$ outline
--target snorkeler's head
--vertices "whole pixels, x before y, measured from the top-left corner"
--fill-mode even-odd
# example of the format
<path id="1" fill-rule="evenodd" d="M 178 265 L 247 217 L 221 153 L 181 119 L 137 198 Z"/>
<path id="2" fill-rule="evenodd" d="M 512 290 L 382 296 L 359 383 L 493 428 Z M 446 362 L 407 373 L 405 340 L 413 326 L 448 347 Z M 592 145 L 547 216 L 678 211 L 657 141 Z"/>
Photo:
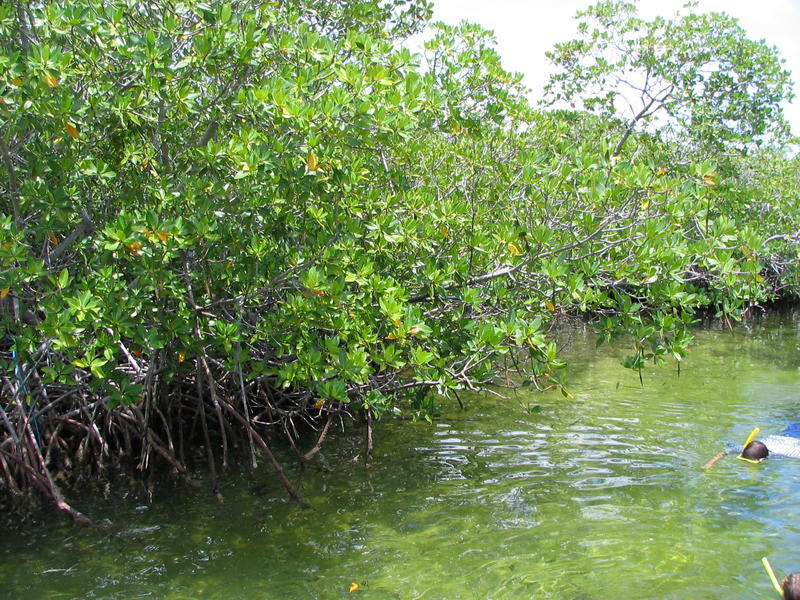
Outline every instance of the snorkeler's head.
<path id="1" fill-rule="evenodd" d="M 782 583 L 783 596 L 784 600 L 800 600 L 800 573 L 791 573 L 785 577 Z"/>
<path id="2" fill-rule="evenodd" d="M 751 460 L 760 460 L 768 457 L 769 453 L 766 445 L 762 442 L 757 440 L 754 440 L 747 444 L 741 454 L 742 457 Z"/>

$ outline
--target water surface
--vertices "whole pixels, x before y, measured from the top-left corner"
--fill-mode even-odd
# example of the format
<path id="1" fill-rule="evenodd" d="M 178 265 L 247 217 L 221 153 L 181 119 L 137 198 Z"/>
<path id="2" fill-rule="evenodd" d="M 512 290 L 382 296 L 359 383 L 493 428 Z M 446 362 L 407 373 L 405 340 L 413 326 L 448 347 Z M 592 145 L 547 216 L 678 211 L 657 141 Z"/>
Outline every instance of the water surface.
<path id="1" fill-rule="evenodd" d="M 800 460 L 773 458 L 758 467 L 727 457 L 706 473 L 698 467 L 729 443 L 741 443 L 755 425 L 767 435 L 800 418 L 800 324 L 791 316 L 746 328 L 701 331 L 678 377 L 674 363 L 645 371 L 643 388 L 636 374 L 619 366 L 625 349 L 595 348 L 593 336 L 576 332 L 567 351 L 572 401 L 557 394 L 512 394 L 509 399 L 469 398 L 465 412 L 448 403 L 435 424 L 386 421 L 377 424 L 375 463 L 366 469 L 363 462 L 364 440 L 361 431 L 334 434 L 312 468 L 300 473 L 287 464 L 288 472 L 312 507 L 306 510 L 289 503 L 267 466 L 224 476 L 222 505 L 207 491 L 163 485 L 152 494 L 112 495 L 107 501 L 73 500 L 77 508 L 126 526 L 110 535 L 83 530 L 57 517 L 24 533 L 8 533 L 0 539 L 0 598 L 308 599 L 313 598 L 426 599 L 596 599 L 642 597 L 679 600 L 777 598 L 759 562 L 768 555 L 779 576 L 800 566 L 795 550 L 800 542 Z"/>

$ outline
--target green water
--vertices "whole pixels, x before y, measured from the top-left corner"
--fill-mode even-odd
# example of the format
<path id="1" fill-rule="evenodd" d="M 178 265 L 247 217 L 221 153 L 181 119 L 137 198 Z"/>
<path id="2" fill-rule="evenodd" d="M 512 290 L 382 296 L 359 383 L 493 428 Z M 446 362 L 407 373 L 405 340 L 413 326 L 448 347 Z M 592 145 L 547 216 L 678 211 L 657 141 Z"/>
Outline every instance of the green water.
<path id="1" fill-rule="evenodd" d="M 507 400 L 470 398 L 464 412 L 449 404 L 437 423 L 381 422 L 376 430 L 376 460 L 369 470 L 363 466 L 363 437 L 360 432 L 333 435 L 321 460 L 304 473 L 288 470 L 312 508 L 305 510 L 287 502 L 267 466 L 225 476 L 222 488 L 225 504 L 215 502 L 206 488 L 161 487 L 152 495 L 75 503 L 81 510 L 125 524 L 126 530 L 108 534 L 82 530 L 58 518 L 23 534 L 7 533 L 0 540 L 0 598 L 308 599 L 313 598 L 426 599 L 732 599 L 777 598 L 761 566 L 760 557 L 768 555 L 779 576 L 800 568 L 795 549 L 800 541 L 800 460 L 773 458 L 755 467 L 727 456 L 706 474 L 698 467 L 730 442 L 742 442 L 756 424 L 767 435 L 800 418 L 800 321 L 795 317 L 730 331 L 701 331 L 679 378 L 673 364 L 646 372 L 643 389 L 636 375 L 619 366 L 622 349 L 594 348 L 593 337 L 576 332 L 567 351 L 574 401 L 555 394 L 516 395 Z"/>

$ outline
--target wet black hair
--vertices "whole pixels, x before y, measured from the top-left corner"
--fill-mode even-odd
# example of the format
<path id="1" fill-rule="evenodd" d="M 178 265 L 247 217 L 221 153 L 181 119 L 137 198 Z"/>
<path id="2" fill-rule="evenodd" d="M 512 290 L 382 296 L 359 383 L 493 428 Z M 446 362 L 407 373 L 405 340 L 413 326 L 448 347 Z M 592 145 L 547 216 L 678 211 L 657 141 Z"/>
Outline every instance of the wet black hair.
<path id="1" fill-rule="evenodd" d="M 794 572 L 796 573 L 791 573 L 784 578 L 781 587 L 782 587 L 784 600 L 800 600 L 800 573 Z"/>
<path id="2" fill-rule="evenodd" d="M 762 442 L 757 440 L 752 440 L 743 450 L 741 456 L 751 460 L 759 460 L 768 457 L 769 453 L 766 445 Z"/>

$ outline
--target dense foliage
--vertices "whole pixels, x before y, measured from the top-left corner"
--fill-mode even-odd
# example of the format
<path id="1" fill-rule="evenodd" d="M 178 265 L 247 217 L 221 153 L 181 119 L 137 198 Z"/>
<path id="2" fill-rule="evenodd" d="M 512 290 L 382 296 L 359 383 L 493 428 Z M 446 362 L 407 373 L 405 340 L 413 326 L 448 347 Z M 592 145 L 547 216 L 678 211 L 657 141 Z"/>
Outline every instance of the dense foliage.
<path id="1" fill-rule="evenodd" d="M 675 142 L 701 152 L 718 152 L 775 138 L 786 139 L 787 125 L 782 115 L 781 102 L 791 98 L 791 75 L 784 67 L 777 50 L 764 42 L 751 40 L 735 18 L 719 13 L 687 13 L 671 19 L 660 17 L 647 21 L 637 16 L 636 4 L 622 0 L 604 0 L 578 13 L 579 38 L 556 46 L 548 55 L 558 69 L 545 91 L 549 101 L 581 101 L 586 109 L 606 116 L 621 115 L 626 128 L 615 150 L 619 152 L 630 134 L 638 127 L 673 133 Z"/>
<path id="2" fill-rule="evenodd" d="M 401 42 L 426 24 L 430 7 L 422 0 L 343 0 L 275 2 L 74 1 L 0 4 L 0 191 L 3 197 L 0 300 L 3 329 L 0 455 L 2 491 L 9 498 L 36 487 L 77 519 L 86 520 L 63 501 L 51 471 L 75 477 L 125 465 L 145 470 L 162 464 L 184 474 L 193 448 L 204 448 L 213 486 L 217 467 L 226 468 L 232 451 L 265 453 L 292 496 L 297 496 L 269 448 L 276 435 L 287 439 L 303 461 L 315 455 L 333 422 L 362 412 L 371 429 L 373 418 L 407 409 L 418 417 L 433 414 L 435 398 L 469 390 L 497 393 L 497 383 L 564 389 L 556 344 L 546 331 L 556 314 L 593 314 L 602 341 L 628 335 L 634 350 L 626 365 L 641 370 L 647 360 L 683 356 L 690 339 L 686 327 L 701 310 L 736 318 L 752 305 L 797 294 L 797 161 L 774 149 L 728 162 L 731 177 L 720 179 L 712 156 L 695 163 L 676 163 L 670 142 L 642 133 L 617 152 L 619 122 L 574 111 L 532 111 L 517 77 L 502 69 L 490 34 L 473 25 L 436 26 L 421 63 Z M 305 427 L 319 427 L 319 437 L 307 453 L 298 447 Z"/>

